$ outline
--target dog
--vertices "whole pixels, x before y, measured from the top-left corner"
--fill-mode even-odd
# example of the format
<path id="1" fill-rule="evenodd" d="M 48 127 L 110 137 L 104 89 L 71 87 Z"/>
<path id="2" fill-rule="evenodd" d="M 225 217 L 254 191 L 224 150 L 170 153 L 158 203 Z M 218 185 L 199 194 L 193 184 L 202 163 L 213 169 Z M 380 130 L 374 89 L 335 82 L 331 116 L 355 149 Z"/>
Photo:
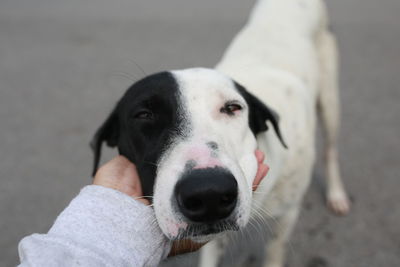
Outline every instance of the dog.
<path id="1" fill-rule="evenodd" d="M 299 213 L 301 201 L 311 179 L 315 157 L 315 132 L 319 113 L 323 125 L 325 140 L 325 156 L 327 183 L 327 203 L 335 213 L 344 214 L 349 211 L 349 202 L 340 177 L 337 147 L 337 139 L 339 124 L 339 104 L 337 78 L 337 49 L 334 34 L 329 30 L 326 8 L 322 0 L 258 0 L 247 24 L 234 39 L 215 69 L 197 68 L 161 72 L 146 77 L 131 86 L 96 133 L 91 144 L 95 154 L 94 171 L 98 168 L 103 142 L 112 147 L 117 147 L 120 153 L 136 164 L 143 188 L 143 193 L 152 201 L 158 224 L 165 235 L 171 240 L 190 239 L 196 242 L 212 241 L 203 248 L 199 266 L 216 267 L 224 250 L 226 232 L 243 229 L 256 212 L 264 209 L 279 223 L 272 239 L 266 246 L 267 261 L 266 266 L 280 267 L 284 265 L 285 244 L 288 240 Z M 260 185 L 257 194 L 252 194 L 252 183 L 257 170 L 257 163 L 254 152 L 257 147 L 266 153 L 270 172 Z"/>

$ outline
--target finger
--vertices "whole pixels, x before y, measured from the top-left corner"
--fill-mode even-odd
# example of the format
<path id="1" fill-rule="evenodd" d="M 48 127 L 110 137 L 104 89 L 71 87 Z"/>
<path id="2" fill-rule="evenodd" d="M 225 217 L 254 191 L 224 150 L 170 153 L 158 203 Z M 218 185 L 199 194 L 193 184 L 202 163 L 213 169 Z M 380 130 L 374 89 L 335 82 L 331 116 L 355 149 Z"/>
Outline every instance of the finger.
<path id="1" fill-rule="evenodd" d="M 269 170 L 269 166 L 265 164 L 260 164 L 260 165 L 257 172 L 256 176 L 253 182 L 253 186 L 252 187 L 253 191 L 255 191 L 260 183 L 261 183 L 262 179 L 266 176 Z"/>
<path id="2" fill-rule="evenodd" d="M 258 148 L 255 152 L 255 157 L 256 155 L 257 161 L 258 163 L 262 163 L 264 161 L 265 157 L 264 153 L 260 150 Z"/>
<path id="3" fill-rule="evenodd" d="M 198 243 L 185 239 L 187 240 L 182 240 L 174 241 L 170 252 L 169 255 L 169 256 L 173 256 L 186 253 L 193 252 L 199 250 L 200 248 L 206 244 L 207 243 Z"/>
<path id="4" fill-rule="evenodd" d="M 119 166 L 121 169 L 120 177 L 117 178 L 118 182 L 118 190 L 132 197 L 146 205 L 150 204 L 149 200 L 143 197 L 143 193 L 140 178 L 138 174 L 136 166 L 132 163 L 126 158 L 122 156 L 119 156 L 118 160 L 120 164 Z"/>
<path id="5" fill-rule="evenodd" d="M 93 180 L 93 184 L 111 188 L 126 194 L 147 205 L 150 204 L 148 200 L 142 197 L 143 196 L 141 184 L 139 176 L 137 172 L 136 166 L 126 158 L 120 155 L 114 158 L 102 166 L 97 172 Z"/>
<path id="6" fill-rule="evenodd" d="M 261 179 L 265 178 L 269 170 L 269 166 L 265 164 L 263 164 L 261 168 L 261 175 L 260 173 Z"/>

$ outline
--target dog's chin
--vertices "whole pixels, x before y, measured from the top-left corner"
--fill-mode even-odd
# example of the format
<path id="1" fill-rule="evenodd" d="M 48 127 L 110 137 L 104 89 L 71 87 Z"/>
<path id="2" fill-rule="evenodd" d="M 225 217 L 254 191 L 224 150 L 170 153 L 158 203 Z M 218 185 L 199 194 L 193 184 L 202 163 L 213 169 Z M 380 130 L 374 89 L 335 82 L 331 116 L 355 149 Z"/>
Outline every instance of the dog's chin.
<path id="1" fill-rule="evenodd" d="M 184 239 L 189 239 L 193 241 L 198 243 L 202 243 L 207 242 L 220 236 L 229 231 L 239 231 L 239 226 L 234 222 L 227 221 L 227 222 L 214 223 L 210 224 L 195 224 L 189 225 L 187 230 L 180 236 L 184 236 Z"/>

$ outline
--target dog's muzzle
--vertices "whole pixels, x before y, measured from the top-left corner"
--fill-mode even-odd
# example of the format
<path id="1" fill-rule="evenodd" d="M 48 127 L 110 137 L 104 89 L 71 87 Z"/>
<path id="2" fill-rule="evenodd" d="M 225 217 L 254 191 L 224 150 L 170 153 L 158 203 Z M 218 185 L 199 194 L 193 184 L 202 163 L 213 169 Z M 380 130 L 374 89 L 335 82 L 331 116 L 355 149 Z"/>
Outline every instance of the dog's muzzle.
<path id="1" fill-rule="evenodd" d="M 197 169 L 192 169 L 183 175 L 176 185 L 175 190 L 176 205 L 178 210 L 192 223 L 212 225 L 210 224 L 218 224 L 229 219 L 235 208 L 237 203 L 238 193 L 238 185 L 233 175 L 225 169 L 220 167 L 215 168 Z"/>

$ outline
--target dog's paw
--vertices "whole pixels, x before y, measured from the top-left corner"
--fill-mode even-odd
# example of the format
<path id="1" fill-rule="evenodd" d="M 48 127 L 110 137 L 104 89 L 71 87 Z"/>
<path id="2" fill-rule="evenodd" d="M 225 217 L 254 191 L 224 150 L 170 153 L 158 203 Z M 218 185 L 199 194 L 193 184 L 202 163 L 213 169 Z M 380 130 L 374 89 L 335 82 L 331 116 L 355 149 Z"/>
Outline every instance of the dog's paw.
<path id="1" fill-rule="evenodd" d="M 346 194 L 344 190 L 330 190 L 330 192 L 328 192 L 327 199 L 327 205 L 330 210 L 336 215 L 343 216 L 348 214 L 350 210 L 350 201 Z"/>

